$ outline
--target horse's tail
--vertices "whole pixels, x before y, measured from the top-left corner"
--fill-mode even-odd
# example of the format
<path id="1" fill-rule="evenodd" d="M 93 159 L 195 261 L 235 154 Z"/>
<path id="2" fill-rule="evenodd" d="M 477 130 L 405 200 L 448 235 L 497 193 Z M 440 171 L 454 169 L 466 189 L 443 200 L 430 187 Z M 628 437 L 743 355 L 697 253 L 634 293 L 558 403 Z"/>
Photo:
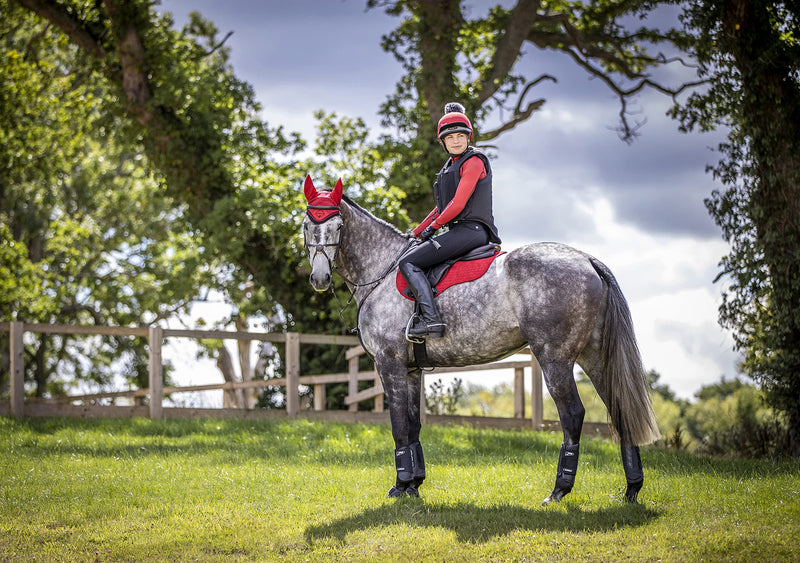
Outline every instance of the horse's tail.
<path id="1" fill-rule="evenodd" d="M 629 307 L 613 274 L 603 263 L 590 257 L 591 264 L 607 285 L 607 303 L 602 338 L 601 351 L 608 410 L 613 428 L 621 440 L 629 445 L 642 445 L 650 443 L 660 438 L 660 433 L 658 429 L 649 394 L 649 387 L 635 336 Z"/>

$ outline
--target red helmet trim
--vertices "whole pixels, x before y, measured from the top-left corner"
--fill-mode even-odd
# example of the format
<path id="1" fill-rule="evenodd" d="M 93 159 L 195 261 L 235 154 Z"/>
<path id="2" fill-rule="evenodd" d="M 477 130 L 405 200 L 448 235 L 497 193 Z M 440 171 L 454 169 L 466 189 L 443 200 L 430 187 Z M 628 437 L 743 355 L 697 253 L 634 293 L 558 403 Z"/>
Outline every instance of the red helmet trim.
<path id="1" fill-rule="evenodd" d="M 458 112 L 451 112 L 444 115 L 438 122 L 438 132 L 437 132 L 439 139 L 448 134 L 451 128 L 455 132 L 459 132 L 456 126 L 460 125 L 466 128 L 469 132 L 470 140 L 473 135 L 473 129 L 469 120 L 465 114 Z"/>

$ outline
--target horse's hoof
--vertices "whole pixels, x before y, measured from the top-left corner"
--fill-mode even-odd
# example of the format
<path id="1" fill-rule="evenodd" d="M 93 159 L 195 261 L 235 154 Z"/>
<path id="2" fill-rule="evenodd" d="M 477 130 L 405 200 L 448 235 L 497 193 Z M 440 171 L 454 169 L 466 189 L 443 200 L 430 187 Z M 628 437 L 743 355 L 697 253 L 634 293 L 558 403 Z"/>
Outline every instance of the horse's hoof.
<path id="1" fill-rule="evenodd" d="M 390 498 L 401 498 L 407 495 L 407 490 L 396 488 L 398 487 L 394 486 L 389 490 L 387 497 Z M 418 497 L 418 492 L 417 495 Z"/>
<path id="2" fill-rule="evenodd" d="M 420 496 L 418 488 L 417 488 L 413 486 L 409 486 L 405 491 L 408 496 L 411 497 L 419 498 Z"/>
<path id="3" fill-rule="evenodd" d="M 641 489 L 644 481 L 639 481 L 632 483 L 628 483 L 627 488 L 625 495 L 625 501 L 631 504 L 638 504 L 638 493 Z"/>
<path id="4" fill-rule="evenodd" d="M 560 489 L 555 489 L 547 498 L 542 501 L 542 506 L 546 506 L 553 502 L 560 502 L 562 499 L 569 491 L 564 491 Z"/>

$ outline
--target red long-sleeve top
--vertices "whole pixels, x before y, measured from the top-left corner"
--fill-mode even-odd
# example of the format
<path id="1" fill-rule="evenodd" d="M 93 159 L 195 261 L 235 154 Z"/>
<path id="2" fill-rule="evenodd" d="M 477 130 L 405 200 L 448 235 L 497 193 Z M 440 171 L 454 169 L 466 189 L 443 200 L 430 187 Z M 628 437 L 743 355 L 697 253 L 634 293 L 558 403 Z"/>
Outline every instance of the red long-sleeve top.
<path id="1" fill-rule="evenodd" d="M 418 237 L 426 227 L 432 226 L 437 230 L 457 217 L 462 211 L 472 195 L 479 180 L 486 177 L 487 173 L 482 158 L 469 158 L 460 166 L 460 180 L 453 198 L 440 213 L 436 207 L 427 216 L 413 231 L 414 235 Z"/>

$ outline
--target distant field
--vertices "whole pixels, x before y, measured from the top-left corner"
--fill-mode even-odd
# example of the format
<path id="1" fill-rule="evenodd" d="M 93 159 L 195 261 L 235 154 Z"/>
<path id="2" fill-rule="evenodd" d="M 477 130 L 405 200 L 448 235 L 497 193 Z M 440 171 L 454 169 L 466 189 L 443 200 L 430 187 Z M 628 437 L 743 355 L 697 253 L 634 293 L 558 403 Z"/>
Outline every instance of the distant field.
<path id="1" fill-rule="evenodd" d="M 576 490 L 560 504 L 540 507 L 553 483 L 561 434 L 435 427 L 422 429 L 428 472 L 421 499 L 390 500 L 384 497 L 394 479 L 393 448 L 389 426 L 265 421 L 207 420 L 197 421 L 14 419 L 0 418 L 0 561 L 507 561 L 561 560 L 566 561 L 800 561 L 800 463 L 711 459 L 650 448 L 642 450 L 647 480 L 637 507 L 622 503 L 624 479 L 615 444 L 596 438 L 583 440 Z"/>

